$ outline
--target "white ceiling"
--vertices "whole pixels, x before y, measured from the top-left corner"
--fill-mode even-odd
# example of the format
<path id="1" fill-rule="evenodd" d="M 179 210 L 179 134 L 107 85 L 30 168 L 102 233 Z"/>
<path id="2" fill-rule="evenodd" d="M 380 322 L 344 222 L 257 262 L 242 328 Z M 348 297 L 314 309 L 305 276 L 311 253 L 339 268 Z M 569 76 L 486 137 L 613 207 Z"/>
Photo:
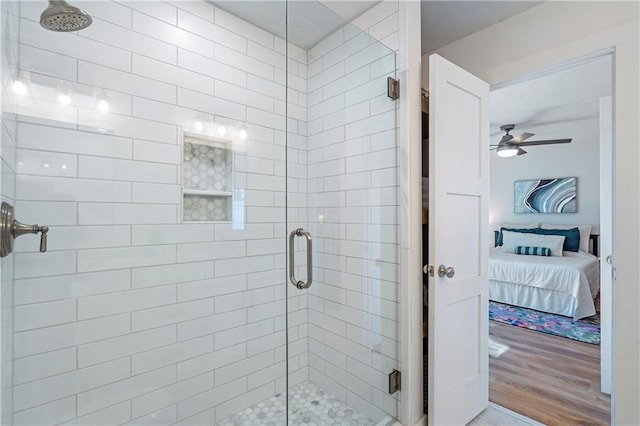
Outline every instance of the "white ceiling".
<path id="1" fill-rule="evenodd" d="M 421 9 L 422 35 L 421 34 L 422 54 L 429 53 L 487 27 L 491 26 L 542 3 L 541 1 L 457 1 L 453 0 L 445 1 L 438 1 L 422 0 Z"/>
<path id="2" fill-rule="evenodd" d="M 288 9 L 285 9 L 285 2 L 281 0 L 277 1 L 247 0 L 213 0 L 215 5 L 281 38 L 285 38 L 285 17 L 288 16 L 288 40 L 297 46 L 307 49 L 313 46 L 330 34 L 381 1 L 379 0 L 327 0 L 323 1 L 295 0 L 288 2 Z"/>
<path id="3" fill-rule="evenodd" d="M 215 5 L 281 38 L 285 37 L 285 16 L 289 16 L 288 25 L 289 41 L 298 46 L 307 49 L 313 46 L 330 34 L 382 0 L 289 0 L 287 11 L 283 0 L 210 0 Z M 504 1 L 459 1 L 455 0 L 441 1 L 421 0 L 422 39 L 422 54 L 430 52 L 499 22 L 541 3 L 541 1 L 522 1 L 518 0 Z"/>
<path id="4" fill-rule="evenodd" d="M 550 124 L 599 117 L 599 98 L 612 94 L 612 65 L 610 56 L 605 56 L 571 67 L 551 72 L 530 80 L 517 83 L 492 91 L 490 95 L 490 132 L 493 143 L 500 138 L 501 132 L 498 127 L 505 124 L 516 124 L 516 129 L 510 133 L 515 135 L 525 132 L 536 133 L 536 126 L 540 127 Z M 550 135 L 538 133 L 529 140 L 572 137 L 570 134 L 558 134 Z"/>
<path id="5" fill-rule="evenodd" d="M 546 125 L 597 117 L 600 97 L 612 94 L 612 72 L 610 57 L 596 59 L 491 91 L 490 133 L 492 141 L 496 142 L 501 136 L 500 125 L 515 123 L 516 127 L 511 133 L 516 135 L 526 131 L 536 134 L 531 140 L 553 138 L 567 138 L 573 135 L 562 133 L 562 127 Z M 380 2 L 380 0 L 289 0 L 286 8 L 283 0 L 209 0 L 223 9 L 271 33 L 284 38 L 285 34 L 285 16 L 289 16 L 288 25 L 289 41 L 298 46 L 308 49 L 345 24 Z M 543 3 L 539 1 L 508 0 L 504 1 L 459 1 L 455 0 L 443 1 L 421 0 L 422 38 L 422 54 L 428 53 Z"/>
<path id="6" fill-rule="evenodd" d="M 500 135 L 499 125 L 513 123 L 517 126 L 513 133 L 528 131 L 535 133 L 535 128 L 530 126 L 597 116 L 599 97 L 611 93 L 611 65 L 609 60 L 601 59 L 492 91 L 491 96 L 491 136 Z M 289 16 L 288 25 L 289 39 L 292 43 L 304 48 L 310 48 L 337 29 L 377 4 L 381 0 L 289 0 L 286 8 L 283 0 L 209 0 L 221 8 L 254 24 L 273 34 L 285 37 L 285 16 Z M 522 12 L 544 2 L 511 0 L 503 1 L 439 1 L 421 0 L 422 18 L 422 52 L 427 53 Z"/>

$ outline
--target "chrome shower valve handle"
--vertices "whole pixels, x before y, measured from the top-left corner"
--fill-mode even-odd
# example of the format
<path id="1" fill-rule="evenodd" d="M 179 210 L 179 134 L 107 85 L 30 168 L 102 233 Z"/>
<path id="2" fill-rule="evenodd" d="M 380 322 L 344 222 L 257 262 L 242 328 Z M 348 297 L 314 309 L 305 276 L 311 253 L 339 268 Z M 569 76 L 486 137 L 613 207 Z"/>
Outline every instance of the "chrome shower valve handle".
<path id="1" fill-rule="evenodd" d="M 47 234 L 49 230 L 49 226 L 30 225 L 24 224 L 14 219 L 14 208 L 9 204 L 3 201 L 0 211 L 0 257 L 5 257 L 13 251 L 13 243 L 16 237 L 26 234 L 36 234 L 40 233 L 40 241 L 39 252 L 47 252 Z"/>
<path id="2" fill-rule="evenodd" d="M 24 224 L 14 219 L 12 234 L 14 239 L 21 235 L 28 234 L 41 234 L 40 247 L 39 252 L 46 252 L 47 248 L 47 234 L 49 229 L 48 226 L 30 225 Z"/>

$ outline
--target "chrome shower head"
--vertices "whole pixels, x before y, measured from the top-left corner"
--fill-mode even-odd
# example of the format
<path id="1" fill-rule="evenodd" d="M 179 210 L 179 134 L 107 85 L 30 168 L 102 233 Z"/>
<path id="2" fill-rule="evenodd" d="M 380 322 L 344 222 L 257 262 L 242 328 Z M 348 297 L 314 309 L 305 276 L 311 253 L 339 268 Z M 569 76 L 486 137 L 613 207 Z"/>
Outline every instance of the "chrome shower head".
<path id="1" fill-rule="evenodd" d="M 84 11 L 76 7 L 70 5 L 62 0 L 49 0 L 49 6 L 46 10 L 42 12 L 40 19 L 40 23 L 42 27 L 48 30 L 59 32 L 68 32 L 81 30 L 89 26 L 92 22 L 91 16 Z"/>

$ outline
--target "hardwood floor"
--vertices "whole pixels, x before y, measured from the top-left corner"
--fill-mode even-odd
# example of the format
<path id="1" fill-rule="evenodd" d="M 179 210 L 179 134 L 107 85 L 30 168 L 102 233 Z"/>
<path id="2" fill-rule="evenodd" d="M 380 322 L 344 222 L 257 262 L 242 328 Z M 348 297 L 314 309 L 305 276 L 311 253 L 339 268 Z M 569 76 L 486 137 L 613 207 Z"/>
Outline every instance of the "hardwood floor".
<path id="1" fill-rule="evenodd" d="M 600 392 L 600 347 L 509 325 L 489 321 L 490 339 L 490 353 L 502 352 L 498 357 L 490 356 L 490 370 L 489 376 L 490 386 L 489 397 L 490 401 L 547 425 L 559 425 L 610 424 L 610 396 Z"/>

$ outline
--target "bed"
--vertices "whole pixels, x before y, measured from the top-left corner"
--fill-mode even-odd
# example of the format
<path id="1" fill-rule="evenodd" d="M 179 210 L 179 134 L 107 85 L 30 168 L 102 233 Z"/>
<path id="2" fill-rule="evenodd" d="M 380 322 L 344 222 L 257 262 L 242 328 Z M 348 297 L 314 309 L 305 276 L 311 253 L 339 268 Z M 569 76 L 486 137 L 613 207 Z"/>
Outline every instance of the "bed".
<path id="1" fill-rule="evenodd" d="M 600 288 L 599 261 L 593 253 L 597 253 L 597 236 L 592 236 L 591 247 L 592 254 L 584 251 L 572 252 L 563 251 L 561 256 L 527 256 L 504 251 L 499 247 L 490 248 L 489 260 L 489 299 L 498 302 L 571 317 L 576 320 L 596 314 L 594 302 Z"/>

